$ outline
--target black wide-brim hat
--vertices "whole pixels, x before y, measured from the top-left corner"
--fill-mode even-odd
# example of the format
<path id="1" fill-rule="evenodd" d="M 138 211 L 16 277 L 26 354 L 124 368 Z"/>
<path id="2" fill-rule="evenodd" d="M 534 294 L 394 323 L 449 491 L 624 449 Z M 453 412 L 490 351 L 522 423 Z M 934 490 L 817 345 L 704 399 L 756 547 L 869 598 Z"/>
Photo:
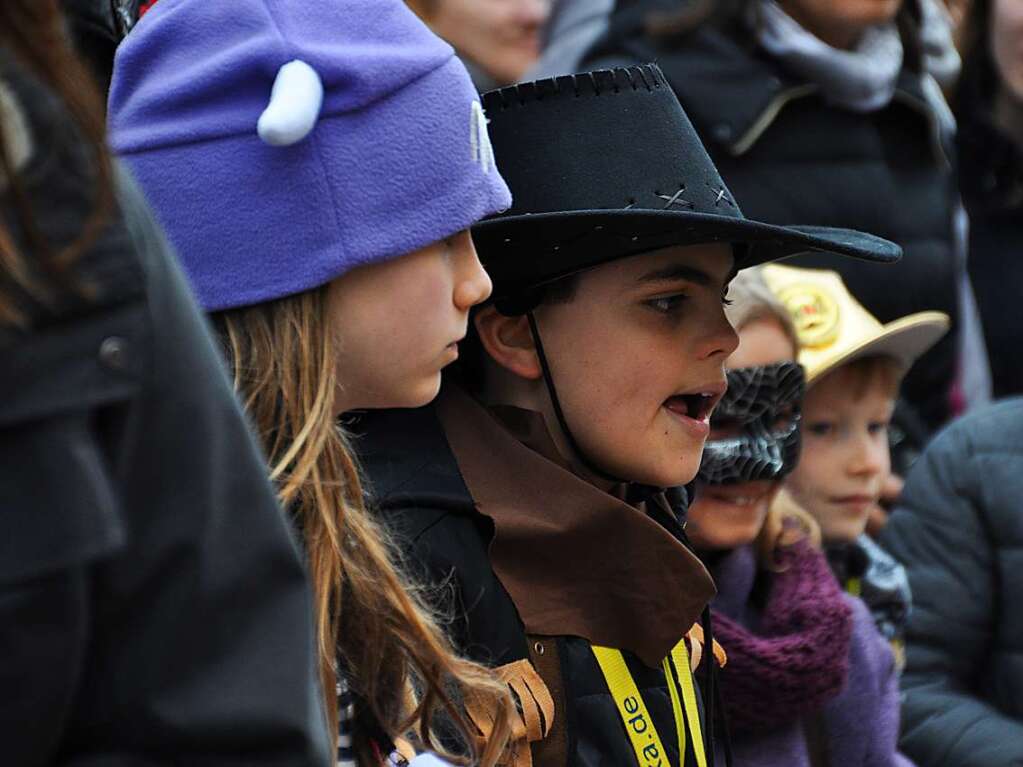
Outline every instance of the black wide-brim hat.
<path id="1" fill-rule="evenodd" d="M 903 252 L 895 243 L 858 231 L 812 226 L 780 226 L 745 219 L 658 66 L 644 65 L 541 80 L 488 92 L 482 96 L 497 166 L 511 189 L 514 202 L 509 210 L 481 222 L 472 229 L 477 250 L 494 283 L 494 296 L 502 310 L 526 311 L 535 301 L 537 287 L 597 265 L 666 246 L 720 242 L 733 244 L 737 269 L 812 251 L 824 251 L 877 262 L 896 262 Z"/>

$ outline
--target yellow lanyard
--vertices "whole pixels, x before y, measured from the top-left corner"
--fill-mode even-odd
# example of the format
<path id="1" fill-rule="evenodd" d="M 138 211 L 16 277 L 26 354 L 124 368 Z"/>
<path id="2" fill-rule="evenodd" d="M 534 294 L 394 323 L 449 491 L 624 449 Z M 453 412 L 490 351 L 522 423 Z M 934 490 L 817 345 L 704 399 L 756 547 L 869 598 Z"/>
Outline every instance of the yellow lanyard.
<path id="1" fill-rule="evenodd" d="M 862 596 L 862 582 L 860 578 L 849 578 L 846 583 L 846 592 L 853 596 L 858 597 Z"/>
<path id="2" fill-rule="evenodd" d="M 667 757 L 659 735 L 621 652 L 612 648 L 593 646 L 592 650 L 602 671 L 636 755 L 639 767 L 664 767 L 667 763 Z M 673 710 L 679 750 L 679 767 L 683 767 L 685 759 L 687 722 L 698 767 L 706 767 L 706 759 L 692 673 L 690 667 L 688 651 L 683 638 L 673 649 L 669 658 L 664 659 L 663 668 Z"/>

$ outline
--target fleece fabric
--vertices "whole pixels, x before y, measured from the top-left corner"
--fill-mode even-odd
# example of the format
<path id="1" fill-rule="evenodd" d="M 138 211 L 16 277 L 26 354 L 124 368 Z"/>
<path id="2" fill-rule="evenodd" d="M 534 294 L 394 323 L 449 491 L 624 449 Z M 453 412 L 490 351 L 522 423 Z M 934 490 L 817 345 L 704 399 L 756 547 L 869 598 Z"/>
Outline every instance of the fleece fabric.
<path id="1" fill-rule="evenodd" d="M 463 230 L 484 216 L 508 208 L 511 196 L 495 167 L 484 116 L 470 78 L 451 47 L 432 34 L 401 0 L 343 0 L 333 3 L 311 3 L 300 0 L 239 0 L 229 3 L 200 0 L 161 0 L 145 15 L 117 52 L 108 115 L 112 146 L 131 166 L 175 245 L 204 308 L 210 311 L 262 302 L 319 286 L 358 266 L 397 257 Z M 269 146 L 255 132 L 280 68 L 294 60 L 304 61 L 319 75 L 324 93 L 318 122 L 306 138 L 289 146 Z"/>
<path id="2" fill-rule="evenodd" d="M 844 767 L 911 767 L 911 763 L 895 750 L 899 723 L 898 681 L 890 648 L 877 631 L 865 605 L 858 599 L 840 593 L 822 554 L 806 549 L 786 555 L 781 573 L 762 570 L 751 547 L 739 547 L 710 565 L 719 592 L 712 604 L 717 635 L 730 658 L 720 683 L 725 706 L 749 708 L 740 699 L 759 684 L 760 708 L 774 715 L 773 708 L 786 707 L 792 713 L 787 721 L 776 720 L 767 728 L 733 726 L 731 742 L 736 764 L 745 767 L 808 767 L 820 763 Z M 777 680 L 767 680 L 776 669 L 762 660 L 781 653 L 764 652 L 774 647 L 788 654 L 802 641 L 808 643 L 804 651 L 826 662 L 825 651 L 814 644 L 824 641 L 819 621 L 831 622 L 844 615 L 846 624 L 831 631 L 832 641 L 842 641 L 848 654 L 840 661 L 843 683 L 829 687 L 828 696 L 819 680 L 805 683 L 808 698 L 816 698 L 817 706 L 794 707 L 786 685 L 796 678 L 791 671 Z M 736 633 L 735 626 L 748 633 L 742 641 L 729 641 L 724 633 Z M 800 604 L 802 595 L 817 594 L 817 604 Z M 736 680 L 739 674 L 759 676 L 760 680 Z M 741 681 L 740 689 L 733 689 L 736 681 Z M 716 763 L 723 764 L 721 753 Z"/>
<path id="3" fill-rule="evenodd" d="M 770 579 L 764 607 L 759 612 L 755 631 L 746 628 L 741 622 L 715 610 L 715 635 L 728 652 L 729 661 L 721 672 L 722 689 L 726 692 L 724 703 L 730 725 L 736 733 L 761 733 L 786 725 L 818 710 L 842 689 L 849 671 L 849 653 L 852 624 L 851 613 L 835 580 L 831 577 L 826 560 L 806 542 L 802 542 L 780 551 L 777 571 Z M 753 581 L 758 570 L 748 562 L 755 555 L 749 547 L 744 547 L 727 558 L 717 577 L 727 581 Z M 742 614 L 747 606 L 743 604 L 732 604 L 731 614 Z"/>

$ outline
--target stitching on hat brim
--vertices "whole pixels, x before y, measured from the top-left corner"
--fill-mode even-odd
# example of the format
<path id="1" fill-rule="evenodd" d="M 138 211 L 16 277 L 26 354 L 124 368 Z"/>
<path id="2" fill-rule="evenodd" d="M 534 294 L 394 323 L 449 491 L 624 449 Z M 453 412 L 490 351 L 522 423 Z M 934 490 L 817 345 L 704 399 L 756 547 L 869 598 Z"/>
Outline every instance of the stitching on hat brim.
<path id="1" fill-rule="evenodd" d="M 649 93 L 660 87 L 655 65 L 645 64 L 559 76 L 510 86 L 485 92 L 481 98 L 485 109 L 495 108 L 502 111 L 514 106 L 524 107 L 529 104 L 542 102 L 545 97 L 565 96 L 570 92 L 577 98 L 587 95 L 597 96 L 618 94 L 624 89 L 640 93 L 640 85 Z M 581 87 L 581 83 L 586 84 L 586 88 Z"/>
<path id="2" fill-rule="evenodd" d="M 792 251 L 770 257 L 765 260 L 778 260 L 809 251 L 821 251 L 881 263 L 891 263 L 899 260 L 902 251 L 897 245 L 876 236 L 854 230 L 834 229 L 834 240 L 825 236 L 826 232 L 811 234 L 792 228 L 742 218 L 687 211 L 640 209 L 593 209 L 585 210 L 501 216 L 483 220 L 473 228 L 474 233 L 483 243 L 489 238 L 518 234 L 522 239 L 536 241 L 529 233 L 539 224 L 549 224 L 564 230 L 574 225 L 580 228 L 588 219 L 594 221 L 593 228 L 615 226 L 629 230 L 628 234 L 619 233 L 621 237 L 639 233 L 641 237 L 649 237 L 641 229 L 654 221 L 666 228 L 654 234 L 669 237 L 686 224 L 705 230 L 717 228 L 725 236 L 707 236 L 706 242 L 728 241 L 736 244 L 792 246 Z M 546 237 L 540 240 L 550 245 L 557 242 L 557 238 Z M 685 239 L 688 244 L 700 244 L 697 240 Z"/>

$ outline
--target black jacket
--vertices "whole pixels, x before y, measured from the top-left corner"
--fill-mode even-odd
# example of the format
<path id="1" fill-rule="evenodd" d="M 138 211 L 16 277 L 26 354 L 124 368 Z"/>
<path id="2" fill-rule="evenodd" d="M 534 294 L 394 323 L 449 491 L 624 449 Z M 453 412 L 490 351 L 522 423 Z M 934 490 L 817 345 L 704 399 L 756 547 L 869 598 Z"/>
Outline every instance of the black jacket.
<path id="1" fill-rule="evenodd" d="M 512 599 L 491 568 L 488 550 L 495 530 L 489 518 L 477 512 L 433 406 L 410 411 L 374 411 L 360 417 L 356 446 L 371 484 L 380 518 L 395 536 L 412 578 L 425 585 L 432 600 L 450 619 L 450 634 L 457 647 L 471 658 L 494 667 L 528 658 L 549 688 L 555 700 L 557 734 L 533 747 L 535 766 L 627 767 L 638 762 L 588 642 L 580 637 L 527 635 Z M 665 766 L 679 764 L 672 709 L 662 670 L 649 668 L 626 651 L 626 659 L 669 754 Z M 695 764 L 690 753 L 685 765 Z"/>
<path id="2" fill-rule="evenodd" d="M 905 381 L 904 393 L 932 429 L 948 418 L 948 393 L 956 371 L 958 348 L 958 284 L 964 267 L 955 251 L 953 221 L 955 191 L 950 157 L 937 118 L 924 96 L 921 78 L 907 66 L 902 70 L 892 104 L 872 114 L 855 113 L 826 103 L 817 86 L 797 76 L 750 45 L 751 34 L 744 26 L 722 31 L 706 26 L 679 40 L 657 42 L 646 34 L 644 21 L 652 10 L 679 5 L 672 0 L 618 0 L 608 35 L 589 53 L 587 66 L 609 61 L 658 61 L 746 217 L 774 223 L 827 225 L 860 229 L 896 241 L 906 252 L 900 264 L 882 265 L 817 254 L 793 259 L 795 265 L 839 270 L 853 295 L 884 323 L 921 310 L 941 310 L 953 317 L 952 331 L 916 364 Z"/>
<path id="3" fill-rule="evenodd" d="M 103 94 L 109 90 L 113 67 L 113 61 L 117 46 L 138 20 L 140 0 L 60 0 L 72 39 L 78 53 L 89 65 Z"/>
<path id="4" fill-rule="evenodd" d="M 970 218 L 969 270 L 978 306 L 991 366 L 993 396 L 997 398 L 1023 393 L 1023 372 L 1016 351 L 1023 336 L 1023 313 L 1018 307 L 1023 295 L 1023 151 L 990 123 L 985 110 L 963 116 L 958 137 L 960 152 L 963 199 Z"/>
<path id="5" fill-rule="evenodd" d="M 995 405 L 954 423 L 930 445 L 909 476 L 902 499 L 882 535 L 882 543 L 906 568 L 915 601 L 906 632 L 907 663 L 902 682 L 904 692 L 902 750 L 920 765 L 957 765 L 963 767 L 1006 767 L 1023 764 L 1023 615 L 1018 606 L 1023 596 L 1023 399 Z"/>
<path id="6" fill-rule="evenodd" d="M 299 554 L 267 480 L 265 463 L 235 400 L 219 356 L 167 245 L 130 178 L 118 174 L 119 211 L 98 242 L 77 262 L 72 281 L 89 289 L 67 288 L 49 309 L 24 301 L 31 332 L 0 332 L 0 648 L 0 762 L 10 765 L 326 765 L 330 756 L 316 675 L 310 600 Z M 92 203 L 85 191 L 90 167 L 64 111 L 39 83 L 27 77 L 0 49 L 0 79 L 16 92 L 39 150 L 20 173 L 41 230 L 60 243 L 77 234 Z M 18 233 L 9 199 L 0 192 L 0 215 L 7 231 Z"/>

